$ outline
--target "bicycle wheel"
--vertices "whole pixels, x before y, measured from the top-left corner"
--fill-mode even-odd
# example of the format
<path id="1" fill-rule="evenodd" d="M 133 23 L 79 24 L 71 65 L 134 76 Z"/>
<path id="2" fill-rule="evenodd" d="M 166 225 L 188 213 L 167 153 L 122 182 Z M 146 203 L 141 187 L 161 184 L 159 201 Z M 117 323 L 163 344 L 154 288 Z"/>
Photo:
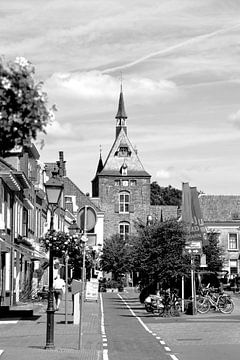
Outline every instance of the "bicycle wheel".
<path id="1" fill-rule="evenodd" d="M 180 316 L 180 308 L 178 306 L 172 305 L 171 306 L 169 311 L 171 316 L 176 317 Z"/>
<path id="2" fill-rule="evenodd" d="M 197 311 L 202 314 L 203 314 L 207 313 L 210 309 L 210 303 L 208 299 L 203 297 L 204 298 L 199 298 L 197 301 Z"/>
<path id="3" fill-rule="evenodd" d="M 218 307 L 220 311 L 221 312 L 225 314 L 229 314 L 233 311 L 234 307 L 234 304 L 232 300 L 229 296 L 220 296 L 219 299 L 218 303 Z"/>

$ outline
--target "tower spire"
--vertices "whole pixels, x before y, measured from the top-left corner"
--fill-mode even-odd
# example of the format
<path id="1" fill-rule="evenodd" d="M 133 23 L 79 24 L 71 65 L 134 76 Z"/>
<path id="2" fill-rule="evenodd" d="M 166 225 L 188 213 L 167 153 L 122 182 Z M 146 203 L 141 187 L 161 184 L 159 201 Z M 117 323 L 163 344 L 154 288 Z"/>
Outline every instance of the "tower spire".
<path id="1" fill-rule="evenodd" d="M 124 101 L 122 87 L 122 75 L 121 73 L 121 78 L 120 93 L 117 113 L 115 117 L 117 121 L 116 122 L 116 137 L 117 137 L 122 128 L 123 128 L 127 135 L 127 130 L 126 121 L 127 117 L 124 104 Z"/>

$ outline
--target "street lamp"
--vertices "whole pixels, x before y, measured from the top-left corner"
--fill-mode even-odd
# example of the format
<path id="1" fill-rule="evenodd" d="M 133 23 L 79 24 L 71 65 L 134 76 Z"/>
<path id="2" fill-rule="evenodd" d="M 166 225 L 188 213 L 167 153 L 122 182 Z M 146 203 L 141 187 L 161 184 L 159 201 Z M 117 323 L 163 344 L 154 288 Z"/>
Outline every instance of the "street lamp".
<path id="1" fill-rule="evenodd" d="M 53 286 L 53 255 L 52 244 L 50 244 L 49 251 L 49 286 L 48 297 L 47 318 L 46 341 L 46 349 L 54 349 L 54 309 Z M 50 224 L 50 237 L 54 230 L 54 213 L 59 206 L 59 203 L 63 189 L 63 182 L 56 177 L 56 173 L 52 173 L 52 177 L 44 184 L 45 186 L 46 198 L 49 210 L 51 215 Z"/>

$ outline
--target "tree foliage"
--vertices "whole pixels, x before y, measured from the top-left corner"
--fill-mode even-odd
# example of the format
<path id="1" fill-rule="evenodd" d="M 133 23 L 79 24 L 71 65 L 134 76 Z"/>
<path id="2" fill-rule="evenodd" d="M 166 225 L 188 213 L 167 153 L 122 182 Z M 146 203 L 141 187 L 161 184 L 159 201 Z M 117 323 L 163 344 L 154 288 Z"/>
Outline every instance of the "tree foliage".
<path id="1" fill-rule="evenodd" d="M 135 271 L 139 271 L 141 274 L 141 279 L 146 283 L 148 283 L 155 280 L 168 285 L 175 282 L 179 276 L 183 275 L 189 272 L 190 264 L 189 258 L 183 251 L 185 244 L 185 230 L 183 224 L 178 222 L 175 220 L 170 220 L 163 222 L 156 222 L 155 224 L 143 227 L 141 226 L 138 227 L 138 234 L 135 238 L 134 245 L 134 252 L 132 256 L 134 259 Z"/>
<path id="2" fill-rule="evenodd" d="M 47 106 L 47 94 L 42 91 L 42 82 L 35 82 L 34 75 L 35 70 L 32 64 L 23 57 L 19 57 L 13 62 L 9 61 L 7 62 L 4 58 L 0 58 L 0 141 L 1 145 L 0 154 L 2 156 L 17 145 L 24 145 L 25 142 L 36 138 L 38 131 L 45 132 L 45 127 L 54 117 L 53 111 L 56 110 L 54 106 L 49 110 Z"/>
<path id="3" fill-rule="evenodd" d="M 182 200 L 182 191 L 175 188 L 174 188 L 170 185 L 167 187 L 160 187 L 156 181 L 154 181 L 151 185 L 151 205 L 175 205 L 179 207 L 181 206 Z"/>
<path id="4" fill-rule="evenodd" d="M 208 240 L 207 245 L 203 245 L 203 253 L 206 254 L 206 262 L 208 266 L 207 269 L 214 272 L 216 271 L 220 271 L 222 269 L 223 265 L 224 257 L 223 259 L 224 252 L 224 248 L 220 245 L 219 240 L 219 235 L 214 230 L 210 232 L 209 232 L 207 236 Z"/>
<path id="5" fill-rule="evenodd" d="M 52 230 L 54 231 L 49 230 L 43 238 L 40 239 L 40 243 L 45 251 L 48 252 L 52 248 L 53 256 L 59 258 L 64 258 L 68 255 L 68 262 L 73 270 L 73 276 L 76 280 L 81 278 L 81 269 L 83 265 L 83 245 L 81 239 L 78 235 L 69 235 L 68 233 Z M 85 261 L 86 259 L 85 265 L 87 272 L 92 268 L 95 256 L 92 247 L 86 247 L 86 254 Z"/>
<path id="6" fill-rule="evenodd" d="M 101 257 L 100 265 L 102 270 L 106 272 L 112 272 L 113 277 L 114 281 L 120 278 L 121 274 L 131 271 L 132 267 L 132 257 L 133 247 L 131 246 L 130 239 L 124 239 L 122 238 L 117 234 L 105 240 Z"/>

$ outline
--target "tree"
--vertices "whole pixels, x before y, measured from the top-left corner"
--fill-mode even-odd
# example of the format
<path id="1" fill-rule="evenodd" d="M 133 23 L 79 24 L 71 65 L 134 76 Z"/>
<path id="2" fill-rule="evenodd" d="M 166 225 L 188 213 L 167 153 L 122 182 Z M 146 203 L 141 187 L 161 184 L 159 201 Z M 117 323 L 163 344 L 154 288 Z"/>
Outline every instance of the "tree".
<path id="1" fill-rule="evenodd" d="M 130 243 L 130 239 L 123 239 L 117 234 L 105 240 L 102 254 L 100 264 L 102 270 L 108 272 L 112 272 L 113 278 L 114 280 L 118 280 L 121 275 L 132 270 L 132 262 L 131 258 L 132 250 L 133 249 Z"/>
<path id="2" fill-rule="evenodd" d="M 181 206 L 182 200 L 182 191 L 174 188 L 170 185 L 167 187 L 160 187 L 156 181 L 152 183 L 151 184 L 151 205 L 175 205 L 179 207 Z"/>
<path id="3" fill-rule="evenodd" d="M 17 145 L 23 145 L 31 140 L 36 138 L 38 131 L 45 132 L 46 125 L 53 120 L 54 116 L 55 106 L 50 109 L 47 108 L 47 94 L 42 91 L 43 82 L 36 82 L 34 78 L 35 69 L 31 63 L 22 57 L 17 57 L 14 62 L 9 61 L 7 62 L 4 58 L 0 58 L 0 145 L 0 156 L 3 156 Z"/>
<path id="4" fill-rule="evenodd" d="M 223 265 L 224 258 L 223 257 L 224 253 L 224 249 L 219 243 L 219 237 L 217 232 L 213 230 L 212 231 L 208 233 L 207 238 L 208 236 L 208 240 L 207 245 L 203 245 L 203 253 L 206 254 L 206 262 L 208 266 L 208 268 L 207 266 L 208 271 L 219 271 L 222 269 Z"/>
<path id="5" fill-rule="evenodd" d="M 163 285 L 170 286 L 175 283 L 180 276 L 189 272 L 190 266 L 190 261 L 188 255 L 184 255 L 185 237 L 185 229 L 182 223 L 180 223 L 175 220 L 169 220 L 164 222 L 156 222 L 155 224 L 146 226 L 140 226 L 137 228 L 138 234 L 135 238 L 134 243 L 134 252 L 132 255 L 135 267 L 135 271 L 139 271 L 141 274 L 141 278 L 145 284 L 155 281 L 159 282 Z"/>

